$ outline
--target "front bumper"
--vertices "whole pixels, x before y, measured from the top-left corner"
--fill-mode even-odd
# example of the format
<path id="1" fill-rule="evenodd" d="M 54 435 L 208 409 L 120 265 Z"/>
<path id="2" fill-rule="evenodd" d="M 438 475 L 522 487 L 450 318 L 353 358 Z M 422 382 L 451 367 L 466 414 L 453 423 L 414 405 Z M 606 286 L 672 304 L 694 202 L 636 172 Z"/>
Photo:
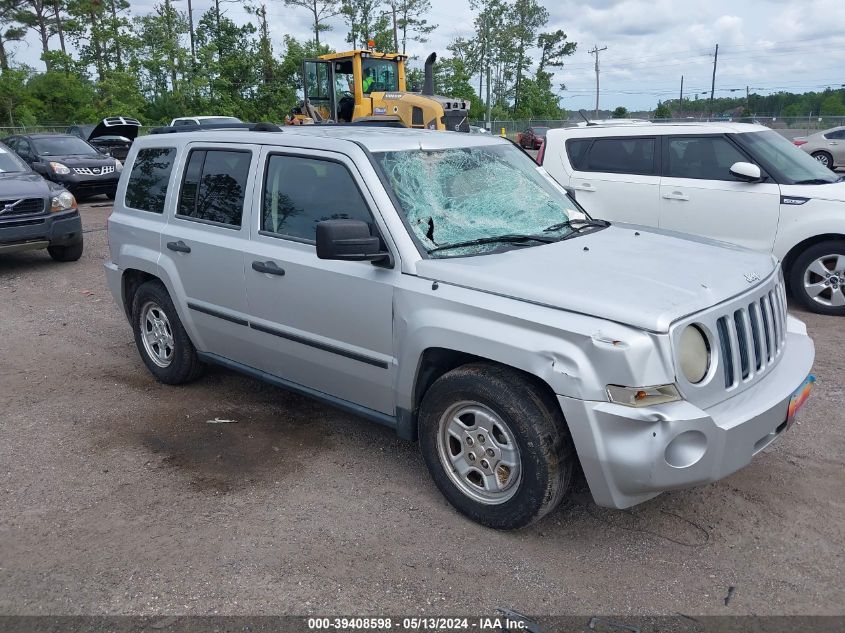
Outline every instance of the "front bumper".
<path id="1" fill-rule="evenodd" d="M 595 501 L 599 506 L 626 508 L 647 500 L 666 490 L 684 488 L 716 481 L 746 466 L 754 456 L 778 437 L 787 427 L 787 411 L 792 394 L 802 383 L 810 372 L 814 358 L 814 347 L 801 322 L 789 317 L 784 355 L 777 366 L 755 386 L 708 409 L 701 409 L 686 401 L 641 408 L 634 408 L 607 402 L 587 401 L 558 396 L 560 405 L 569 425 L 579 458 Z"/>
<path id="2" fill-rule="evenodd" d="M 20 216 L 0 221 L 0 252 L 23 250 L 30 248 L 45 248 L 49 245 L 69 245 L 77 243 L 82 240 L 82 227 L 81 218 L 78 211 L 74 210 L 69 212 L 55 213 L 33 216 Z"/>
<path id="3" fill-rule="evenodd" d="M 75 196 L 79 197 L 113 193 L 116 189 L 118 183 L 120 172 L 116 171 L 109 174 L 103 175 L 80 175 L 73 173 L 64 175 L 52 174 L 49 178 L 64 187 Z"/>

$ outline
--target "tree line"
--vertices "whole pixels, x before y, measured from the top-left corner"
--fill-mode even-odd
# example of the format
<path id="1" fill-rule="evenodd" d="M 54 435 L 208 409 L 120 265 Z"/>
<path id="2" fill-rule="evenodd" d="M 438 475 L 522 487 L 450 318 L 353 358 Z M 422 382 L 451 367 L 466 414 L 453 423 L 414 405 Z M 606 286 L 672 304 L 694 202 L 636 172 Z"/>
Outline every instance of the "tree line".
<path id="1" fill-rule="evenodd" d="M 229 17 L 233 0 L 214 0 L 209 10 L 197 15 L 190 3 L 162 0 L 147 14 L 134 14 L 127 0 L 0 0 L 0 118 L 6 126 L 60 125 L 118 115 L 137 117 L 145 124 L 160 124 L 176 116 L 203 114 L 235 115 L 245 120 L 281 120 L 298 101 L 302 59 L 334 51 L 325 43 L 325 33 L 342 20 L 349 48 L 360 48 L 373 39 L 378 50 L 406 53 L 411 46 L 425 44 L 437 26 L 429 21 L 431 0 L 274 0 L 288 11 L 310 16 L 311 36 L 305 40 L 287 36 L 280 42 L 271 40 L 267 2 L 238 2 L 249 16 L 242 24 Z M 475 15 L 471 37 L 454 39 L 436 66 L 435 87 L 438 93 L 464 98 L 472 103 L 471 118 L 483 118 L 488 102 L 493 118 L 563 118 L 559 92 L 566 87 L 553 85 L 553 73 L 577 47 L 562 30 L 544 31 L 550 15 L 536 0 L 468 0 Z M 29 33 L 37 35 L 44 69 L 37 69 L 15 62 L 15 50 Z M 422 85 L 421 60 L 411 60 L 408 85 Z"/>
<path id="2" fill-rule="evenodd" d="M 674 116 L 697 115 L 701 114 L 730 115 L 745 117 L 778 117 L 845 116 L 845 89 L 835 89 L 829 88 L 823 91 L 812 91 L 804 93 L 794 93 L 782 91 L 767 95 L 752 93 L 742 97 L 715 98 L 712 103 L 707 98 L 697 99 L 684 98 L 682 102 L 677 99 L 659 102 L 654 115 L 659 118 L 668 118 Z"/>

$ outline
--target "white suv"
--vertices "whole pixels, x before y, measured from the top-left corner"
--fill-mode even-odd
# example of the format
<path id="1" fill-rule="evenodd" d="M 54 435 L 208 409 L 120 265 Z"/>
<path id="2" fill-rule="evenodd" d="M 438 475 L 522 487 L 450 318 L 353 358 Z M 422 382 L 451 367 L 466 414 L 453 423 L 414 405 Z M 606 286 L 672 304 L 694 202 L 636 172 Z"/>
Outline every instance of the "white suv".
<path id="1" fill-rule="evenodd" d="M 840 175 L 831 172 L 776 132 L 759 125 L 729 123 L 627 125 L 623 126 L 604 125 L 550 130 L 538 161 L 557 181 L 574 192 L 579 202 L 595 217 L 704 236 L 775 254 L 782 262 L 787 284 L 795 299 L 814 312 L 845 316 L 845 183 Z"/>

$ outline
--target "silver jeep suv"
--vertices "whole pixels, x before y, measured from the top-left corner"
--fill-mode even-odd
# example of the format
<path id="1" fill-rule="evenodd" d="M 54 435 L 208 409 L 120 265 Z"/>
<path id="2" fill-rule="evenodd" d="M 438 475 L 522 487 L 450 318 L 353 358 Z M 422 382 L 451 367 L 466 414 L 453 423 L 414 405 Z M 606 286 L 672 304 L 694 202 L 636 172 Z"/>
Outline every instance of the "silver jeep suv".
<path id="1" fill-rule="evenodd" d="M 781 269 L 771 255 L 590 218 L 547 174 L 511 143 L 491 136 L 381 128 L 314 126 L 276 132 L 206 131 L 150 135 L 133 143 L 109 223 L 110 261 L 105 265 L 109 286 L 130 321 L 142 359 L 157 380 L 176 385 L 197 378 L 204 363 L 214 363 L 317 398 L 390 427 L 407 439 L 418 439 L 430 473 L 440 490 L 458 510 L 484 525 L 504 529 L 522 527 L 548 513 L 566 496 L 574 468 L 580 463 L 596 503 L 623 509 L 670 490 L 714 481 L 740 469 L 787 428 L 809 392 L 814 349 L 802 323 L 787 314 Z"/>

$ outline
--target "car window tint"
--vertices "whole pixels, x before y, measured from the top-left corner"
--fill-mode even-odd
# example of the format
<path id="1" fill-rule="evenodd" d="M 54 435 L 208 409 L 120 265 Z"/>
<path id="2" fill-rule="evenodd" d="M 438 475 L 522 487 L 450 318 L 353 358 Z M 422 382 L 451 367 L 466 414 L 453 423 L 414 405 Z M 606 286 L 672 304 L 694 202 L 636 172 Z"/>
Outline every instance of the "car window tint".
<path id="1" fill-rule="evenodd" d="M 163 213 L 168 186 L 176 153 L 175 148 L 146 148 L 140 150 L 135 159 L 127 185 L 124 202 L 127 207 L 157 213 Z"/>
<path id="2" fill-rule="evenodd" d="M 17 151 L 18 140 L 15 138 L 8 138 L 3 141 L 6 146 L 7 146 L 14 151 Z"/>
<path id="3" fill-rule="evenodd" d="M 566 147 L 570 162 L 573 167 L 577 169 L 579 168 L 587 150 L 594 139 L 569 139 L 566 143 Z"/>
<path id="4" fill-rule="evenodd" d="M 352 219 L 372 223 L 371 216 L 363 198 L 347 168 L 335 162 L 291 156 L 272 155 L 268 158 L 263 193 L 263 208 L 261 229 L 268 232 L 311 241 L 315 240 L 317 223 L 324 220 L 337 219 Z"/>
<path id="5" fill-rule="evenodd" d="M 665 175 L 671 177 L 716 180 L 737 180 L 730 173 L 730 167 L 737 162 L 748 162 L 747 158 L 727 140 L 718 136 L 692 138 L 670 138 L 668 146 L 668 161 L 665 171 Z"/>
<path id="6" fill-rule="evenodd" d="M 629 138 L 599 138 L 594 141 L 582 164 L 581 169 L 587 171 L 638 174 L 650 175 L 655 173 L 654 164 L 654 158 L 655 138 L 650 138 L 628 137 Z"/>
<path id="7" fill-rule="evenodd" d="M 241 224 L 246 187 L 252 153 L 244 151 L 212 150 L 193 150 L 190 154 L 181 189 L 177 214 L 200 220 L 239 227 Z"/>
<path id="8" fill-rule="evenodd" d="M 845 140 L 845 130 L 838 130 L 829 133 L 825 135 L 825 138 L 833 140 Z"/>

